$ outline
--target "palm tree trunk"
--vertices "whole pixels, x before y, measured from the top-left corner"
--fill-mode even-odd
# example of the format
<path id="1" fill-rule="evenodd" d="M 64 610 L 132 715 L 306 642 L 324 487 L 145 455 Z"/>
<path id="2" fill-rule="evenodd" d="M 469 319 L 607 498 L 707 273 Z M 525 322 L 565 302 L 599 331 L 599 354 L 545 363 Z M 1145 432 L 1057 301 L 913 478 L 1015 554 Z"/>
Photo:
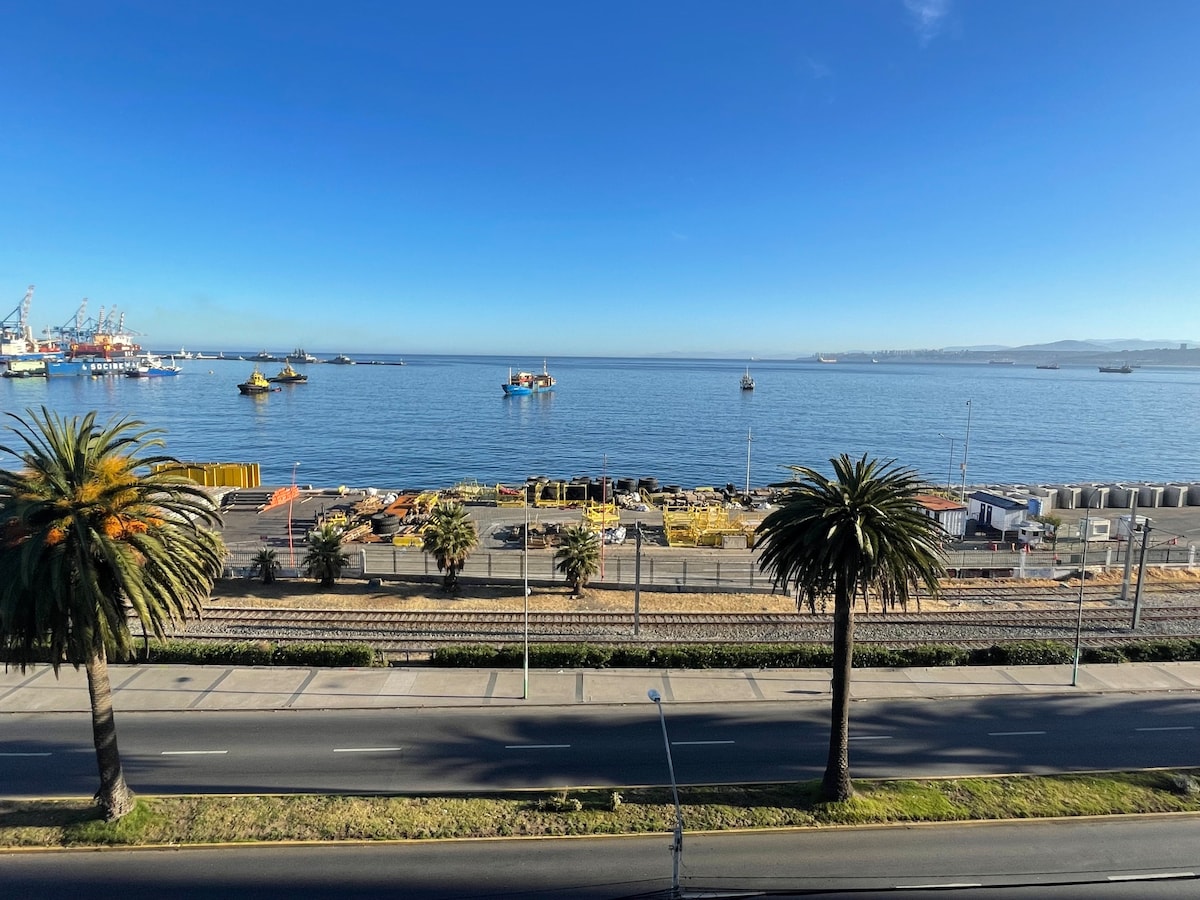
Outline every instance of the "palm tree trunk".
<path id="1" fill-rule="evenodd" d="M 134 797 L 124 778 L 118 748 L 110 680 L 108 673 L 106 651 L 101 643 L 85 663 L 91 704 L 93 736 L 100 778 L 100 788 L 96 795 L 96 799 L 102 810 L 106 820 L 117 820 L 132 810 L 134 806 Z"/>
<path id="2" fill-rule="evenodd" d="M 830 735 L 827 763 L 820 789 L 819 797 L 822 802 L 842 801 L 850 798 L 854 793 L 849 771 L 848 748 L 849 692 L 851 678 L 853 643 L 853 596 L 839 583 L 835 596 L 832 684 L 832 701 Z"/>

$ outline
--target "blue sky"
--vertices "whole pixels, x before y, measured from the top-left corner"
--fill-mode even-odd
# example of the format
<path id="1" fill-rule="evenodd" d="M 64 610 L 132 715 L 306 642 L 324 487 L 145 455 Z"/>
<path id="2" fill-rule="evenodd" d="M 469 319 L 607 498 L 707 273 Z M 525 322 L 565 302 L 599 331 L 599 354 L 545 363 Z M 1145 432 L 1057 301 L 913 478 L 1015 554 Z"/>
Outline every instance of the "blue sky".
<path id="1" fill-rule="evenodd" d="M 153 347 L 511 354 L 515 356 L 683 354 L 769 355 L 1099 338 L 1200 339 L 1200 53 L 1200 4 L 1190 0 L 972 0 L 560 2 L 55 2 L 0 2 L 0 198 L 0 305 L 6 313 L 34 282 L 34 327 L 66 323 L 86 295 L 91 313 L 115 304 Z"/>

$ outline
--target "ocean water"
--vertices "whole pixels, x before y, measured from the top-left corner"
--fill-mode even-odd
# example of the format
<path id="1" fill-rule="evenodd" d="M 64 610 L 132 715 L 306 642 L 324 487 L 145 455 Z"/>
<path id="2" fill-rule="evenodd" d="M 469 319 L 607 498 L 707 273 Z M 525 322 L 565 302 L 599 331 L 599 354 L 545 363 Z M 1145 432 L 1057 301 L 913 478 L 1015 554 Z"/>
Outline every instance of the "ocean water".
<path id="1" fill-rule="evenodd" d="M 0 379 L 0 409 L 18 413 L 43 406 L 67 416 L 97 410 L 102 417 L 128 416 L 166 430 L 167 452 L 186 461 L 259 462 L 264 484 L 289 484 L 295 462 L 298 483 L 328 486 L 407 488 L 448 486 L 463 479 L 520 484 L 529 475 L 647 477 L 687 487 L 746 483 L 761 485 L 790 478 L 787 464 L 828 470 L 827 459 L 842 452 L 894 459 L 936 483 L 959 482 L 970 411 L 967 481 L 972 484 L 1200 480 L 1200 369 L 1142 368 L 1129 375 L 1099 373 L 1094 365 L 1047 370 L 1016 366 L 756 361 L 749 365 L 758 387 L 751 393 L 738 389 L 746 362 L 731 360 L 548 358 L 559 387 L 551 394 L 506 398 L 500 389 L 511 367 L 540 371 L 542 359 L 454 356 L 405 356 L 406 365 L 305 366 L 311 381 L 262 396 L 241 396 L 236 387 L 254 367 L 248 360 L 192 360 L 177 378 Z M 265 363 L 262 370 L 272 376 L 281 364 Z M 10 435 L 0 431 L 0 443 L 11 445 Z"/>

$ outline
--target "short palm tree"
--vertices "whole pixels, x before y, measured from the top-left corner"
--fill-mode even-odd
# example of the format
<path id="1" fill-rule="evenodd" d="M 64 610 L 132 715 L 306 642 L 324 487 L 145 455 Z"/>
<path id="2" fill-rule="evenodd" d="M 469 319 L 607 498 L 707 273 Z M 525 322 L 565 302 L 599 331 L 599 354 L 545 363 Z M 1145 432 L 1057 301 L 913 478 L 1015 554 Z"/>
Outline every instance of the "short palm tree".
<path id="1" fill-rule="evenodd" d="M 801 480 L 790 491 L 780 508 L 768 515 L 759 528 L 760 569 L 773 574 L 777 586 L 793 586 L 812 603 L 817 596 L 834 595 L 832 716 L 828 758 L 819 796 L 826 801 L 844 800 L 853 794 L 848 757 L 849 692 L 853 649 L 853 603 L 857 595 L 874 590 L 884 604 L 906 599 L 912 589 L 922 584 L 934 595 L 945 571 L 939 547 L 946 535 L 939 523 L 923 514 L 914 497 L 925 489 L 915 471 L 864 457 L 855 461 L 845 454 L 831 460 L 835 476 L 832 480 L 809 468 L 796 468 Z"/>
<path id="2" fill-rule="evenodd" d="M 586 585 L 588 579 L 599 570 L 600 543 L 596 534 L 581 524 L 564 530 L 560 547 L 555 553 L 556 568 L 563 573 L 572 588 L 573 594 L 579 594 Z"/>
<path id="3" fill-rule="evenodd" d="M 431 512 L 430 519 L 423 532 L 423 550 L 435 558 L 439 571 L 444 571 L 444 590 L 453 591 L 457 589 L 457 577 L 471 551 L 478 545 L 478 535 L 476 527 L 462 504 L 453 502 L 444 502 L 436 505 Z"/>
<path id="4" fill-rule="evenodd" d="M 340 576 L 343 569 L 350 561 L 348 555 L 342 551 L 342 530 L 335 525 L 326 524 L 310 533 L 308 540 L 309 548 L 302 562 L 302 570 L 305 576 L 317 579 L 322 587 L 332 587 Z"/>
<path id="5" fill-rule="evenodd" d="M 253 560 L 250 572 L 252 577 L 260 577 L 263 585 L 272 584 L 276 579 L 280 566 L 275 549 L 264 547 L 258 551 Z"/>
<path id="6" fill-rule="evenodd" d="M 127 655 L 131 648 L 128 612 L 140 620 L 142 631 L 164 636 L 167 628 L 200 613 L 200 606 L 223 567 L 226 549 L 216 529 L 222 524 L 217 506 L 201 487 L 170 472 L 174 458 L 145 451 L 162 446 L 161 432 L 132 419 L 114 419 L 100 426 L 95 413 L 64 419 L 43 407 L 39 413 L 27 409 L 27 419 L 8 412 L 19 445 L 0 447 L 0 453 L 16 458 L 17 470 L 0 469 L 0 645 L 20 667 L 47 659 L 57 674 L 63 662 L 86 669 L 100 782 L 96 798 L 106 819 L 118 819 L 133 809 L 134 797 L 124 778 L 118 747 L 108 666 L 109 655 Z"/>

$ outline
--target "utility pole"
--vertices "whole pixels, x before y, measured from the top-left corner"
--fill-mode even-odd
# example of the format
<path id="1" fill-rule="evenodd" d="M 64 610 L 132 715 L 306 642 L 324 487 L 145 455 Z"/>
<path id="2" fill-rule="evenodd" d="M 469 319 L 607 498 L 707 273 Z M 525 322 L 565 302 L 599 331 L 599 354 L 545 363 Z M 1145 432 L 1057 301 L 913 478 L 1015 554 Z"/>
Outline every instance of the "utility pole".
<path id="1" fill-rule="evenodd" d="M 1125 564 L 1120 598 L 1122 602 L 1128 600 L 1128 593 L 1131 577 L 1133 541 L 1135 532 L 1139 531 L 1137 520 L 1137 493 L 1135 487 L 1128 531 L 1126 536 L 1127 540 Z"/>
<path id="2" fill-rule="evenodd" d="M 1139 567 L 1134 599 L 1132 629 L 1136 631 L 1140 624 L 1140 606 L 1145 565 L 1145 559 L 1151 526 L 1147 523 L 1142 532 L 1143 537 L 1139 561 Z"/>

